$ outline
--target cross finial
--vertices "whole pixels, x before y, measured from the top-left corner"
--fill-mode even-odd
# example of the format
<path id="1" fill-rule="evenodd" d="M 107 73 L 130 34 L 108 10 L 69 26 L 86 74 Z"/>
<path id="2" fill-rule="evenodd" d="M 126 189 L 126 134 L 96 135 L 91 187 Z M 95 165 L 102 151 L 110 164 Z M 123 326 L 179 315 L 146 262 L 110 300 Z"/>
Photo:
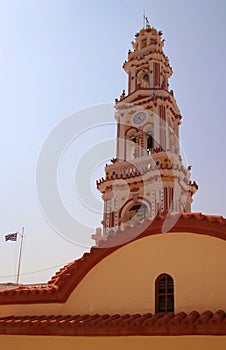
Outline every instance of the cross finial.
<path id="1" fill-rule="evenodd" d="M 148 18 L 145 14 L 145 10 L 144 9 L 143 16 L 143 28 L 146 28 L 147 26 L 148 24 L 149 26 L 149 22 Z"/>

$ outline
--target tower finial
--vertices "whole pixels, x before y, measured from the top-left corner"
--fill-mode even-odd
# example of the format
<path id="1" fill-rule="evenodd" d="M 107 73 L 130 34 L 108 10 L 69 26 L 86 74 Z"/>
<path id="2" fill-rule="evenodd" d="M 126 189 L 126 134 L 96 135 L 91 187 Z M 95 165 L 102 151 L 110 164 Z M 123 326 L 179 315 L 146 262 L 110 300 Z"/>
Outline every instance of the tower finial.
<path id="1" fill-rule="evenodd" d="M 149 21 L 147 16 L 145 16 L 145 9 L 143 12 L 143 28 L 144 28 L 148 27 L 146 26 L 149 25 Z"/>

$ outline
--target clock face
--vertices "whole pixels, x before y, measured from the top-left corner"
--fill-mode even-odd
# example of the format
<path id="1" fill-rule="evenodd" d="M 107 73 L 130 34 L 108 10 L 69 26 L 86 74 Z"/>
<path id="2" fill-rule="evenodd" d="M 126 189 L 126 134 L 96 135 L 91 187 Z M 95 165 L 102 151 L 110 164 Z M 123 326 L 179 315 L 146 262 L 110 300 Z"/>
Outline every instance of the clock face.
<path id="1" fill-rule="evenodd" d="M 146 118 L 146 116 L 145 112 L 140 112 L 136 113 L 133 117 L 133 123 L 135 124 L 139 124 L 143 123 Z"/>

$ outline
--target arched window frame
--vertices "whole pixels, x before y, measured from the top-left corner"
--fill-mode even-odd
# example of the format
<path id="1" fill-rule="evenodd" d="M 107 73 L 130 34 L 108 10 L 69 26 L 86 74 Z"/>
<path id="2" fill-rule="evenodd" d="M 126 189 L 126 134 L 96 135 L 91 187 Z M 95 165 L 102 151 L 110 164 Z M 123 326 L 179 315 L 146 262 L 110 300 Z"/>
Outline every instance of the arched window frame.
<path id="1" fill-rule="evenodd" d="M 130 211 L 132 207 L 136 204 L 139 205 L 145 204 L 146 208 L 147 206 L 146 214 L 146 218 L 150 216 L 151 210 L 152 207 L 150 202 L 147 200 L 143 198 L 138 198 L 138 195 L 136 199 L 135 198 L 136 194 L 134 194 L 134 199 L 132 200 L 127 201 L 121 209 L 120 208 L 119 215 L 121 222 L 126 223 L 130 220 L 131 220 L 130 215 Z M 138 220 L 135 221 L 139 221 L 139 218 Z"/>
<path id="2" fill-rule="evenodd" d="M 148 208 L 146 204 L 144 203 L 137 203 L 139 204 L 134 204 L 128 211 L 129 214 L 131 214 L 130 220 L 134 218 L 135 216 L 140 220 L 144 220 L 148 215 Z"/>
<path id="3" fill-rule="evenodd" d="M 154 126 L 153 121 L 152 123 L 148 123 L 144 126 L 143 130 L 144 134 L 144 142 L 146 154 L 147 154 L 153 153 L 154 147 Z"/>
<path id="4" fill-rule="evenodd" d="M 164 312 L 174 312 L 174 282 L 173 277 L 165 273 L 160 275 L 156 278 L 155 285 L 155 313 Z M 160 281 L 164 281 L 165 285 L 164 290 L 160 290 Z M 164 304 L 164 307 L 162 307 L 162 303 Z M 162 301 L 161 303 L 160 300 L 161 297 Z"/>
<path id="5" fill-rule="evenodd" d="M 139 131 L 135 128 L 131 128 L 126 132 L 125 137 L 125 158 L 126 160 L 130 160 L 136 158 L 137 137 L 137 132 Z"/>
<path id="6" fill-rule="evenodd" d="M 154 140 L 153 133 L 152 131 L 148 131 L 146 135 L 146 150 L 147 154 L 153 153 L 152 152 L 152 151 L 154 147 Z"/>

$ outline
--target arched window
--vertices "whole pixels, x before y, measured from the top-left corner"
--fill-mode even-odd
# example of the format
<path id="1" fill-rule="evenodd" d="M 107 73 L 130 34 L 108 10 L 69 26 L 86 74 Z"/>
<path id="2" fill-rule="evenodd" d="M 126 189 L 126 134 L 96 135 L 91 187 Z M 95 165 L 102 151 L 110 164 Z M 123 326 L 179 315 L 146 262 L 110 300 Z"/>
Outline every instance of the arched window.
<path id="1" fill-rule="evenodd" d="M 146 147 L 147 151 L 147 154 L 150 154 L 152 149 L 153 149 L 153 139 L 152 132 L 148 132 L 147 135 L 147 143 Z"/>
<path id="2" fill-rule="evenodd" d="M 151 210 L 151 206 L 150 202 L 149 204 L 142 203 L 138 201 L 138 193 L 134 193 L 133 196 L 133 201 L 131 201 L 124 206 L 123 207 L 120 212 L 119 216 L 121 217 L 121 222 L 129 224 L 133 224 L 136 222 L 141 221 L 149 217 L 150 217 Z"/>
<path id="3" fill-rule="evenodd" d="M 143 129 L 144 135 L 144 145 L 146 152 L 146 154 L 150 154 L 153 153 L 154 149 L 154 123 L 152 120 L 152 122 L 145 125 Z"/>
<path id="4" fill-rule="evenodd" d="M 137 129 L 133 128 L 132 128 L 130 129 L 129 129 L 125 136 L 126 138 L 126 153 L 125 151 L 126 160 L 130 160 L 135 158 L 136 149 L 137 143 Z"/>
<path id="5" fill-rule="evenodd" d="M 141 42 L 141 49 L 147 46 L 147 39 L 143 39 Z"/>
<path id="6" fill-rule="evenodd" d="M 143 204 L 138 204 L 133 206 L 133 207 L 129 209 L 129 218 L 131 219 L 135 217 L 136 216 L 138 220 L 142 220 L 146 218 L 148 213 L 148 209 L 146 205 L 147 204 L 141 203 Z"/>
<path id="7" fill-rule="evenodd" d="M 156 290 L 155 299 L 155 311 L 156 313 L 161 312 L 174 312 L 174 284 L 173 279 L 170 275 L 166 274 L 162 274 L 156 279 L 155 286 L 155 292 Z"/>

